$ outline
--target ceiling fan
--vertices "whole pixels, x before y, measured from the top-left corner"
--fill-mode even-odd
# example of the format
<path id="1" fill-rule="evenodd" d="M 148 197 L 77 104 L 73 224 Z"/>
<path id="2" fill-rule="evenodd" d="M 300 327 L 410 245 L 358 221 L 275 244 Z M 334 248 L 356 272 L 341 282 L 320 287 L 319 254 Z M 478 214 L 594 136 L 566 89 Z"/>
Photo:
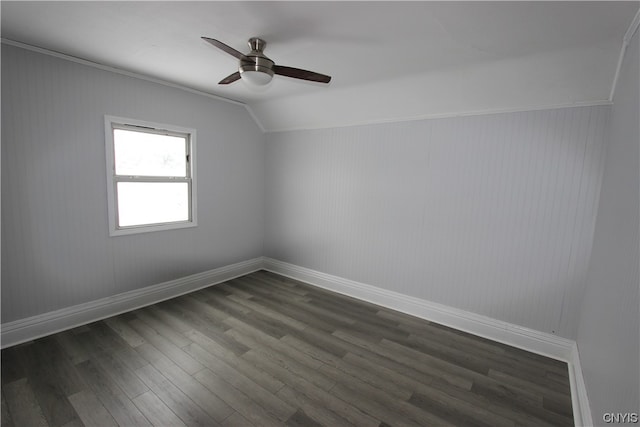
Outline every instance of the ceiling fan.
<path id="1" fill-rule="evenodd" d="M 323 83 L 330 83 L 331 77 L 326 75 L 302 69 L 285 66 L 277 65 L 263 53 L 267 42 L 254 36 L 247 41 L 251 51 L 246 55 L 219 41 L 208 37 L 201 38 L 216 47 L 233 56 L 239 60 L 239 70 L 233 73 L 221 80 L 219 84 L 224 85 L 229 84 L 241 79 L 253 85 L 263 86 L 269 83 L 275 74 L 297 79 L 305 80 Z"/>

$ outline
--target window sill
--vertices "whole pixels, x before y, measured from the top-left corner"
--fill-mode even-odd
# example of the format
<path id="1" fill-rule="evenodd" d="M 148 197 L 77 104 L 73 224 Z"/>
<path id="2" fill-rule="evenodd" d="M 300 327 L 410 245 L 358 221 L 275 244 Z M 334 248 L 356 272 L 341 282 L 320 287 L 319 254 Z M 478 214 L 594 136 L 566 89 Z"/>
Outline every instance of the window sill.
<path id="1" fill-rule="evenodd" d="M 153 224 L 146 226 L 134 226 L 125 228 L 117 229 L 111 229 L 109 234 L 111 237 L 144 233 L 162 231 L 196 227 L 197 223 L 194 221 L 190 221 L 186 222 L 180 222 L 164 224 Z"/>

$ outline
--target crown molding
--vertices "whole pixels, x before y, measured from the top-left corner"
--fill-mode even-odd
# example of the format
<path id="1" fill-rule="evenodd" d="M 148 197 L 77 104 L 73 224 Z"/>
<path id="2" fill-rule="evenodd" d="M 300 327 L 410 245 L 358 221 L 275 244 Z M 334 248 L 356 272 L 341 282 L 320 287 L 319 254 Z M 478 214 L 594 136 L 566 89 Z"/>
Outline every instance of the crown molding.
<path id="1" fill-rule="evenodd" d="M 560 109 L 565 108 L 573 108 L 599 106 L 608 106 L 612 105 L 612 101 L 608 100 L 599 100 L 601 101 L 577 102 L 562 104 L 532 106 L 528 106 L 513 108 L 478 110 L 472 111 L 429 114 L 405 117 L 397 117 L 368 120 L 335 125 L 305 126 L 288 128 L 270 129 L 265 129 L 264 133 L 275 133 L 295 131 L 330 129 L 383 124 L 437 119 L 502 114 L 536 111 Z"/>
<path id="2" fill-rule="evenodd" d="M 636 33 L 640 24 L 640 8 L 636 14 L 625 34 L 623 38 L 622 45 L 620 52 L 618 61 L 609 97 L 609 101 L 613 101 L 617 84 L 621 70 L 625 54 L 628 46 L 635 33 Z"/>
<path id="3" fill-rule="evenodd" d="M 16 47 L 42 54 L 62 59 L 87 66 L 110 72 L 151 82 L 178 89 L 203 96 L 220 101 L 227 102 L 236 105 L 246 107 L 245 103 L 228 98 L 206 92 L 158 78 L 98 63 L 77 57 L 16 41 L 4 38 L 1 38 L 0 41 L 3 45 L 7 45 Z M 259 122 L 257 126 L 262 127 Z M 252 116 L 255 121 L 255 115 Z"/>

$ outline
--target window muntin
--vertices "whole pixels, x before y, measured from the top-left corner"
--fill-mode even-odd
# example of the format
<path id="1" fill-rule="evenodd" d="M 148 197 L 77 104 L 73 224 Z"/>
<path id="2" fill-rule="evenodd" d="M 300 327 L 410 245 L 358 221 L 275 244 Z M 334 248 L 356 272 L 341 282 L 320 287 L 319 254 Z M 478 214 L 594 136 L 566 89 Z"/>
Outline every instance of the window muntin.
<path id="1" fill-rule="evenodd" d="M 107 147 L 107 163 L 110 235 L 118 235 L 196 226 L 194 168 L 195 130 L 128 119 L 105 116 L 105 124 Z"/>

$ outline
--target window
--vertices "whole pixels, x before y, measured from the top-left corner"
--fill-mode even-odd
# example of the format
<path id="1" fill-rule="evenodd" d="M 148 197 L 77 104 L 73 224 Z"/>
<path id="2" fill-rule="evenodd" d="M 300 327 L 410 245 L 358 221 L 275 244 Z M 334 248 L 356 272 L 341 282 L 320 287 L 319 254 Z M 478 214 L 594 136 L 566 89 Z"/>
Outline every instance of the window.
<path id="1" fill-rule="evenodd" d="M 166 125 L 110 116 L 105 116 L 107 171 L 107 184 L 110 232 L 111 236 L 196 226 L 195 183 L 194 179 L 195 161 L 195 130 Z"/>

